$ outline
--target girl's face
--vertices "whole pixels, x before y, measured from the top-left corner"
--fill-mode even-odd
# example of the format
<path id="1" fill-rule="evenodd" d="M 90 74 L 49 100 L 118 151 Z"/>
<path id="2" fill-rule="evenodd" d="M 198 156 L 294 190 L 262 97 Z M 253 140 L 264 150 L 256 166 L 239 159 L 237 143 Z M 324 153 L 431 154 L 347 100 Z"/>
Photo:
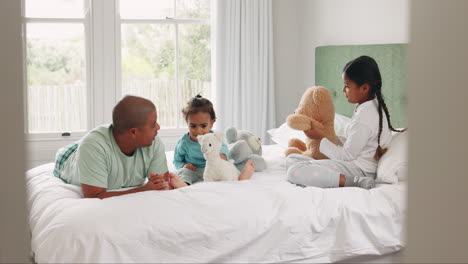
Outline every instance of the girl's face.
<path id="1" fill-rule="evenodd" d="M 365 102 L 369 100 L 369 96 L 370 88 L 369 84 L 366 83 L 360 86 L 358 86 L 355 82 L 351 80 L 344 74 L 342 76 L 344 83 L 343 92 L 347 98 L 348 102 L 354 104 L 360 104 Z"/>
<path id="2" fill-rule="evenodd" d="M 188 115 L 187 120 L 187 121 L 189 128 L 189 135 L 191 140 L 194 141 L 198 142 L 197 137 L 199 135 L 203 135 L 209 133 L 212 128 L 215 121 L 211 119 L 211 115 L 209 113 L 203 112 L 199 112 L 192 114 Z"/>

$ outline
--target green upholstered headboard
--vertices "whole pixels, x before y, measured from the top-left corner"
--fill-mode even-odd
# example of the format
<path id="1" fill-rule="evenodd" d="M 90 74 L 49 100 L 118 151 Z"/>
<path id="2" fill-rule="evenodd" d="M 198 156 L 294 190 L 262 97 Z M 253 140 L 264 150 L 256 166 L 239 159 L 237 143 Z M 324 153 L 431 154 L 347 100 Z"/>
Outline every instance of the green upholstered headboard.
<path id="1" fill-rule="evenodd" d="M 406 50 L 407 44 L 377 44 L 375 45 L 356 45 L 334 46 L 324 46 L 316 48 L 315 71 L 315 75 L 316 85 L 325 87 L 329 89 L 333 98 L 336 113 L 351 117 L 354 109 L 354 105 L 348 103 L 342 92 L 343 82 L 341 78 L 343 68 L 347 62 L 362 55 L 367 55 L 373 57 L 378 64 L 382 77 L 382 92 L 387 106 L 389 110 L 392 124 L 394 128 L 406 127 L 407 122 L 405 114 L 406 102 Z"/>

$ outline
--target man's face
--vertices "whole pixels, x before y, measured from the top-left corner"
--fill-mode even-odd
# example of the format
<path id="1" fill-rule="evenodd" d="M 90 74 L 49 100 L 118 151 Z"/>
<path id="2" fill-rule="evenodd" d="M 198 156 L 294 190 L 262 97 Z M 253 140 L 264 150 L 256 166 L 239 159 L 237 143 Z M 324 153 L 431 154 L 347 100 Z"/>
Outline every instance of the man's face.
<path id="1" fill-rule="evenodd" d="M 160 126 L 157 122 L 157 113 L 158 112 L 154 111 L 149 114 L 144 126 L 142 128 L 138 128 L 137 131 L 138 131 L 137 136 L 137 143 L 138 147 L 142 147 L 149 146 L 153 143 L 154 139 L 157 135 L 160 128 Z"/>

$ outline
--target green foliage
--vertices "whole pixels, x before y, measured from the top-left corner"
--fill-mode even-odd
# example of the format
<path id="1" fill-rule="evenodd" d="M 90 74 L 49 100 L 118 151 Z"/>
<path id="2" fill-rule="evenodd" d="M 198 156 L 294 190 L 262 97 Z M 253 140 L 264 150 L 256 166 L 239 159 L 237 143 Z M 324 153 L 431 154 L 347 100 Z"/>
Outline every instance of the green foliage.
<path id="1" fill-rule="evenodd" d="M 28 39 L 27 46 L 28 85 L 60 85 L 71 84 L 83 81 L 85 77 L 85 60 L 83 43 L 83 39 L 61 40 L 63 41 L 52 40 L 32 39 Z"/>
<path id="2" fill-rule="evenodd" d="M 179 52 L 179 63 L 181 76 L 179 78 L 186 79 L 211 80 L 210 36 L 210 27 L 205 25 L 188 26 L 181 41 L 181 48 Z"/>
<path id="3" fill-rule="evenodd" d="M 153 78 L 153 70 L 151 64 L 150 64 L 145 60 L 138 56 L 132 55 L 128 55 L 124 61 L 123 59 L 122 66 L 122 72 L 124 72 L 125 73 L 127 78 L 132 79 L 136 79 L 136 80 L 140 79 L 144 80 Z"/>
<path id="4" fill-rule="evenodd" d="M 158 103 L 160 123 L 167 127 L 177 127 L 177 121 L 176 116 L 180 115 L 180 110 L 176 108 L 175 102 L 168 99 L 176 97 L 174 83 L 168 80 L 175 80 L 176 60 L 175 42 L 176 38 L 176 24 L 127 24 L 122 26 L 122 76 L 123 84 L 122 89 L 130 93 L 140 95 L 153 100 Z M 179 49 L 177 52 L 179 85 L 181 100 L 185 102 L 198 93 L 208 96 L 210 95 L 211 65 L 210 26 L 197 24 L 193 25 L 180 23 L 177 27 L 178 36 L 177 40 Z M 177 10 L 178 18 L 209 18 L 209 0 L 202 0 L 198 1 L 177 1 L 178 6 L 184 11 Z M 182 127 L 186 126 L 185 120 L 180 119 L 178 125 Z M 195 8 L 189 5 L 181 7 L 181 3 L 200 5 Z M 163 97 L 165 100 L 157 101 Z"/>
<path id="5" fill-rule="evenodd" d="M 175 24 L 123 24 L 122 29 L 122 75 L 125 80 L 149 80 L 153 79 L 168 80 L 175 80 Z M 28 39 L 27 48 L 28 85 L 63 85 L 76 83 L 84 80 L 86 75 L 85 70 L 85 59 L 84 40 L 80 38 L 67 40 Z M 210 25 L 195 25 L 179 24 L 179 48 L 178 52 L 179 70 L 179 79 L 186 80 L 202 80 L 207 81 L 211 80 Z M 183 18 L 209 18 L 209 0 L 177 0 L 178 8 L 178 14 Z"/>
<path id="6" fill-rule="evenodd" d="M 139 80 L 150 79 L 171 80 L 175 79 L 175 58 L 176 54 L 175 47 L 175 25 L 167 24 L 165 25 L 135 24 L 122 25 L 122 68 L 123 78 L 127 80 Z M 178 40 L 179 42 L 178 59 L 179 63 L 179 79 L 211 80 L 210 26 L 206 25 L 192 25 L 180 24 Z M 207 10 L 209 10 L 209 1 L 205 0 L 196 0 L 189 2 L 185 1 L 178 1 L 177 3 L 180 9 L 181 17 L 190 18 L 206 17 Z M 186 4 L 190 3 L 190 7 Z M 151 68 L 151 74 L 149 68 Z"/>
<path id="7" fill-rule="evenodd" d="M 210 0 L 177 0 L 177 10 L 178 18 L 197 18 L 206 19 L 210 17 Z"/>

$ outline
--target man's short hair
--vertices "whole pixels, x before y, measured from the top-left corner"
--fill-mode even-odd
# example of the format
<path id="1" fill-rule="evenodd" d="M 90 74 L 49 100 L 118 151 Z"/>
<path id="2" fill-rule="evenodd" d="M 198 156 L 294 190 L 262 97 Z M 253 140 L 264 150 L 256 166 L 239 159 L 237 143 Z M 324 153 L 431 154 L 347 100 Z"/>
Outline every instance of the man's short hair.
<path id="1" fill-rule="evenodd" d="M 113 121 L 113 129 L 117 134 L 121 134 L 127 131 L 132 128 L 141 128 L 144 126 L 149 114 L 157 109 L 155 106 L 150 100 L 140 97 L 127 95 L 117 103 L 113 109 L 112 117 Z"/>

